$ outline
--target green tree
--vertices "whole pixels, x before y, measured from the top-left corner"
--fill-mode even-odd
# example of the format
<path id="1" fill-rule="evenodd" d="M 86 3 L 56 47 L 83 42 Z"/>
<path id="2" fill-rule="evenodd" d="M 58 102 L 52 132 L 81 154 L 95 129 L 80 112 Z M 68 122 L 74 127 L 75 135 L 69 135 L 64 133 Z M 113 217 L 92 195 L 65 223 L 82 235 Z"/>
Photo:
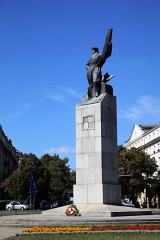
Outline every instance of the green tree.
<path id="1" fill-rule="evenodd" d="M 152 183 L 152 190 L 154 194 L 153 194 L 155 198 L 154 197 L 156 207 L 159 208 L 160 206 L 160 171 L 159 171 L 154 175 Z M 156 199 L 157 197 L 157 201 L 156 203 Z"/>
<path id="2" fill-rule="evenodd" d="M 76 171 L 75 170 L 71 170 L 70 173 L 70 186 L 71 184 L 70 188 L 72 188 L 74 184 L 75 186 L 76 182 Z"/>
<path id="3" fill-rule="evenodd" d="M 151 189 L 153 177 L 154 172 L 156 171 L 158 166 L 157 165 L 154 159 L 150 158 L 150 156 L 146 154 L 142 151 L 136 148 L 132 148 L 129 150 L 121 148 L 119 148 L 118 165 L 119 163 L 119 177 L 120 175 L 119 181 L 122 187 L 122 195 L 123 197 L 127 197 L 133 201 L 135 203 L 138 196 L 146 189 L 148 194 L 149 199 L 151 199 Z"/>
<path id="4" fill-rule="evenodd" d="M 25 199 L 29 196 L 30 186 L 30 176 L 32 168 L 32 164 L 31 163 L 36 161 L 36 156 L 32 154 L 26 155 L 28 154 L 24 154 L 22 159 L 20 159 L 18 167 L 19 168 L 15 170 L 12 175 L 5 179 L 3 183 L 2 182 L 2 186 L 5 192 L 7 193 L 8 197 L 15 199 Z"/>
<path id="5" fill-rule="evenodd" d="M 44 154 L 46 155 L 42 156 L 39 162 L 39 166 L 41 177 L 37 178 L 40 180 L 37 182 L 37 186 L 39 190 L 39 198 L 44 198 L 44 196 L 47 196 L 48 200 L 61 200 L 63 204 L 67 199 L 69 190 L 72 186 L 72 184 L 70 176 L 70 169 L 68 165 L 68 161 L 70 161 L 66 158 L 62 159 L 60 159 L 58 155 L 51 156 L 48 154 Z M 46 192 L 47 190 L 47 194 L 45 194 Z"/>
<path id="6" fill-rule="evenodd" d="M 68 158 L 60 159 L 58 155 L 51 156 L 48 154 L 46 154 L 39 159 L 33 154 L 24 154 L 22 159 L 20 159 L 18 168 L 10 177 L 6 178 L 3 184 L 4 191 L 7 192 L 9 198 L 17 199 L 21 199 L 25 200 L 29 196 L 30 190 L 30 177 L 32 172 L 34 171 L 36 180 L 36 205 L 39 205 L 40 200 L 47 200 L 51 201 L 56 200 L 61 200 L 63 204 L 67 199 L 69 190 L 72 190 L 73 186 L 75 182 L 75 172 L 71 170 L 68 164 Z"/>

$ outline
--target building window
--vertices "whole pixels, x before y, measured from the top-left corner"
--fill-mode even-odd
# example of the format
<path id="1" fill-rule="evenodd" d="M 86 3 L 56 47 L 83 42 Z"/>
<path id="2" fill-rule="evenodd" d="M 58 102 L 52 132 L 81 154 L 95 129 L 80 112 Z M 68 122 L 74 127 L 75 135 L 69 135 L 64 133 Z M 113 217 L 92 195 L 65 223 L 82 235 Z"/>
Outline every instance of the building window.
<path id="1" fill-rule="evenodd" d="M 145 137 L 145 143 L 147 143 L 147 137 Z"/>
<path id="2" fill-rule="evenodd" d="M 153 131 L 153 140 L 155 137 L 155 133 Z"/>

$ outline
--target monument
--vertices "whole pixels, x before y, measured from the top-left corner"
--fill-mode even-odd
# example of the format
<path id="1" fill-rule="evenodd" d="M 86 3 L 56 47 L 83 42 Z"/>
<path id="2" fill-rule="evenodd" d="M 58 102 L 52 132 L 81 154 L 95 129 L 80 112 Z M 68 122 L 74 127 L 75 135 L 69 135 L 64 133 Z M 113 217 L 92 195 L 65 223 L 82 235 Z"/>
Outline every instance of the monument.
<path id="1" fill-rule="evenodd" d="M 116 98 L 113 94 L 113 89 L 110 85 L 106 84 L 113 76 L 106 73 L 103 76 L 101 69 L 107 58 L 111 56 L 112 50 L 112 29 L 108 29 L 102 53 L 100 55 L 97 47 L 92 47 L 92 52 L 93 54 L 89 59 L 86 65 L 88 84 L 88 91 L 80 103 L 76 107 L 76 185 L 74 185 L 74 204 L 120 204 L 121 198 L 121 189 L 118 183 L 118 170 L 117 147 L 117 123 L 116 102 Z"/>
<path id="2" fill-rule="evenodd" d="M 76 107 L 76 185 L 73 186 L 73 192 L 74 202 L 81 214 L 81 218 L 74 218 L 74 222 L 82 224 L 82 223 L 98 221 L 110 217 L 119 216 L 142 215 L 148 215 L 152 213 L 151 211 L 142 210 L 135 208 L 121 206 L 121 188 L 118 182 L 118 165 L 117 142 L 117 121 L 116 98 L 113 94 L 113 88 L 106 83 L 115 76 L 107 73 L 103 75 L 101 69 L 107 58 L 111 56 L 112 50 L 112 29 L 108 29 L 102 53 L 100 55 L 97 47 L 92 47 L 92 55 L 89 59 L 86 65 L 88 85 L 88 90 L 80 103 Z M 42 212 L 42 214 L 55 216 L 56 220 L 63 221 L 66 206 Z M 64 222 L 70 222 L 71 216 Z"/>

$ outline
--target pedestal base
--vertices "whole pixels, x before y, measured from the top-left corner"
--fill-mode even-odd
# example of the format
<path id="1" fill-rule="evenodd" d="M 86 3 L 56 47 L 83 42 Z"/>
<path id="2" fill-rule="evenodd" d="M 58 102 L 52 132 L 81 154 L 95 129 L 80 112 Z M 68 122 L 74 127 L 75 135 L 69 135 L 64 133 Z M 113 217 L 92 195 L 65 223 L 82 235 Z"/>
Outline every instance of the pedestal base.
<path id="1" fill-rule="evenodd" d="M 96 203 L 105 204 L 119 204 L 121 200 L 121 189 L 120 185 L 116 184 L 85 184 L 81 185 L 74 185 L 74 203 L 76 204 L 83 203 L 87 203 L 98 204 Z"/>
<path id="2" fill-rule="evenodd" d="M 62 221 L 66 223 L 71 223 L 71 220 L 72 221 L 77 224 L 78 223 L 83 224 L 83 222 L 86 226 L 86 222 L 89 224 L 93 224 L 93 222 L 100 223 L 108 222 L 111 223 L 111 221 L 110 217 L 127 216 L 133 216 L 148 215 L 152 215 L 152 211 L 151 210 L 135 208 L 115 205 L 99 204 L 78 204 L 76 205 L 81 215 L 81 217 L 70 217 L 72 216 L 67 217 L 65 216 L 65 212 L 68 206 L 59 207 L 54 209 L 43 211 L 42 210 L 42 215 L 49 215 L 53 217 L 55 217 L 57 223 L 59 222 L 57 221 Z M 118 223 L 125 221 L 132 223 L 131 222 L 131 218 L 126 220 L 125 218 L 120 218 L 119 220 L 118 218 Z M 140 221 L 139 216 L 136 220 L 136 224 L 138 220 L 139 221 Z M 52 223 L 53 225 L 53 221 L 52 219 Z"/>

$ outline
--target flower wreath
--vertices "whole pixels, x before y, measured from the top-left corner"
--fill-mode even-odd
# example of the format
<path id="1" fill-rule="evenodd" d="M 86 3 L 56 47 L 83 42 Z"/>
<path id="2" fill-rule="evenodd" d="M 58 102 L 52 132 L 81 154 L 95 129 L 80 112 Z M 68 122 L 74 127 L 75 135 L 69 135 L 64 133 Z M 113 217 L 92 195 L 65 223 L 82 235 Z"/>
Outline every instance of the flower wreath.
<path id="1" fill-rule="evenodd" d="M 76 206 L 77 205 L 72 204 L 70 205 L 69 205 L 65 213 L 67 217 L 68 216 L 80 216 L 79 211 Z"/>

